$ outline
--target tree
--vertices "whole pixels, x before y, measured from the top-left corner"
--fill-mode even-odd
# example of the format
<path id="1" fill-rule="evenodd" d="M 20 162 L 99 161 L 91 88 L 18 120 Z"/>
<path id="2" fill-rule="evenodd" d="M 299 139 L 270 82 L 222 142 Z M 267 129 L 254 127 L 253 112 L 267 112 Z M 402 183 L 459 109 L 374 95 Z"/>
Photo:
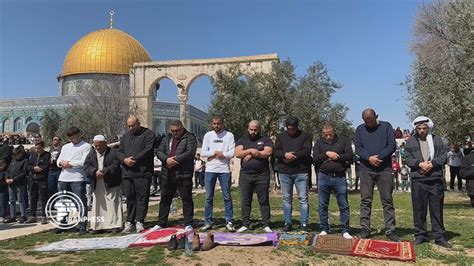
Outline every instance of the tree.
<path id="1" fill-rule="evenodd" d="M 129 107 L 130 95 L 128 87 L 128 82 L 122 77 L 118 76 L 112 79 L 104 80 L 98 79 L 100 78 L 84 81 L 78 81 L 78 86 L 81 109 L 90 111 L 90 114 L 83 113 L 86 117 L 90 117 L 94 121 L 101 121 L 95 130 L 96 134 L 103 134 L 111 141 L 117 140 L 119 135 L 120 135 L 124 132 L 126 124 L 126 120 L 129 113 Z"/>
<path id="2" fill-rule="evenodd" d="M 473 50 L 474 46 L 474 2 L 467 0 L 455 0 L 450 2 L 442 1 L 423 4 L 419 9 L 414 26 L 414 37 L 411 48 L 415 56 L 410 75 L 405 83 L 408 93 L 410 110 L 408 114 L 412 119 L 419 115 L 424 115 L 433 119 L 436 125 L 437 132 L 447 137 L 450 142 L 463 142 L 468 138 L 473 139 L 474 133 L 472 126 L 474 122 L 474 96 L 473 92 L 474 78 L 473 68 L 474 58 Z"/>
<path id="3" fill-rule="evenodd" d="M 314 63 L 308 70 L 305 76 L 297 78 L 294 72 L 296 68 L 287 60 L 280 63 L 274 63 L 269 73 L 251 73 L 242 78 L 243 73 L 236 66 L 225 72 L 219 71 L 213 83 L 214 88 L 211 97 L 210 115 L 221 114 L 226 118 L 226 126 L 238 137 L 246 134 L 247 123 L 251 120 L 255 119 L 260 121 L 266 134 L 275 136 L 283 125 L 284 118 L 292 114 L 301 120 L 301 128 L 315 135 L 319 135 L 324 122 L 330 120 L 337 125 L 338 131 L 349 135 L 353 130 L 350 122 L 346 119 L 347 107 L 339 103 L 334 104 L 330 102 L 331 96 L 341 85 L 331 80 L 324 65 L 319 62 Z"/>
<path id="4" fill-rule="evenodd" d="M 41 125 L 41 133 L 43 140 L 44 141 L 46 145 L 50 145 L 52 139 L 58 132 L 59 127 L 62 123 L 62 118 L 60 114 L 56 111 L 53 109 L 49 108 L 45 110 Z"/>

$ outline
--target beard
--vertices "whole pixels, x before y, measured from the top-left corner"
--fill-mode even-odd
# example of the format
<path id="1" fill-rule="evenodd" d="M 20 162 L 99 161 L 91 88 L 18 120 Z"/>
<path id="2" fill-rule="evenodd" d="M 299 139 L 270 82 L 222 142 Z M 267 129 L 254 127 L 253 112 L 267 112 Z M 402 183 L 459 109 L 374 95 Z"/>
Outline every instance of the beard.
<path id="1" fill-rule="evenodd" d="M 251 141 L 255 141 L 256 140 L 260 137 L 259 134 L 252 134 L 248 133 L 248 136 Z"/>

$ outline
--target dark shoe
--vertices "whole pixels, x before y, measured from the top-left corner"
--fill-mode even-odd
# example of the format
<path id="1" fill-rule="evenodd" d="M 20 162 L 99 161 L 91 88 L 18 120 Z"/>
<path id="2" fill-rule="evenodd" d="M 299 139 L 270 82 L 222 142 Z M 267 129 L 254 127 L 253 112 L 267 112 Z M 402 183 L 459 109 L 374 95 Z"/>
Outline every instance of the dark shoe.
<path id="1" fill-rule="evenodd" d="M 34 217 L 29 217 L 28 220 L 25 221 L 26 224 L 35 223 L 37 222 L 37 219 Z"/>
<path id="2" fill-rule="evenodd" d="M 286 232 L 290 232 L 292 229 L 292 225 L 290 224 L 285 224 L 283 228 L 283 231 Z"/>
<path id="3" fill-rule="evenodd" d="M 79 235 L 85 235 L 87 232 L 88 231 L 84 228 L 80 228 L 78 234 Z"/>
<path id="4" fill-rule="evenodd" d="M 195 233 L 193 238 L 192 245 L 192 250 L 195 251 L 199 251 L 200 249 L 200 238 L 198 233 Z"/>
<path id="5" fill-rule="evenodd" d="M 95 235 L 98 234 L 102 234 L 106 232 L 103 230 L 94 230 L 90 232 L 92 233 L 91 234 Z"/>
<path id="6" fill-rule="evenodd" d="M 444 239 L 442 240 L 437 240 L 436 239 L 435 244 L 445 248 L 452 248 L 452 245 L 445 240 Z"/>
<path id="7" fill-rule="evenodd" d="M 175 234 L 173 234 L 170 239 L 168 243 L 167 248 L 169 251 L 173 251 L 177 250 L 178 246 L 178 242 Z"/>
<path id="8" fill-rule="evenodd" d="M 371 237 L 371 232 L 367 230 L 362 230 L 357 236 L 357 237 L 362 239 L 366 239 Z"/>
<path id="9" fill-rule="evenodd" d="M 303 224 L 302 226 L 301 224 L 301 231 L 308 232 L 309 230 L 309 226 L 307 224 Z"/>
<path id="10" fill-rule="evenodd" d="M 396 234 L 392 232 L 393 233 L 386 234 L 386 237 L 392 241 L 395 242 L 400 242 L 400 238 Z"/>
<path id="11" fill-rule="evenodd" d="M 116 228 L 109 230 L 109 233 L 118 234 L 116 233 L 121 233 L 122 229 L 123 228 Z"/>
<path id="12" fill-rule="evenodd" d="M 8 218 L 4 220 L 4 222 L 5 224 L 12 223 L 16 222 L 16 218 Z"/>
<path id="13" fill-rule="evenodd" d="M 48 223 L 48 221 L 46 217 L 44 217 L 42 218 L 40 223 L 43 224 L 43 225 Z"/>
<path id="14" fill-rule="evenodd" d="M 430 241 L 426 240 L 428 239 L 422 238 L 415 238 L 414 242 L 413 240 L 413 245 L 419 245 Z"/>
<path id="15" fill-rule="evenodd" d="M 205 251 L 211 250 L 211 249 L 215 247 L 214 239 L 214 235 L 212 233 L 208 233 L 206 238 L 202 246 L 202 250 Z"/>
<path id="16" fill-rule="evenodd" d="M 20 219 L 18 221 L 19 224 L 23 224 L 27 221 L 26 217 L 20 217 Z"/>
<path id="17" fill-rule="evenodd" d="M 185 249 L 186 235 L 182 235 L 179 239 L 177 239 L 178 244 L 177 247 L 178 250 L 183 250 Z"/>

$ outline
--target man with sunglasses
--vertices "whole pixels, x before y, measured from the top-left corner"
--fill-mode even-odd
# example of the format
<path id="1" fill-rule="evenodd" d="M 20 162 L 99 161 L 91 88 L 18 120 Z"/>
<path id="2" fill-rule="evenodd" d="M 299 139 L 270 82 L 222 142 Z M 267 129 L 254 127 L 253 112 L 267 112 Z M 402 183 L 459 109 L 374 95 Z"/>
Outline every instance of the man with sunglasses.
<path id="1" fill-rule="evenodd" d="M 180 120 L 176 120 L 171 122 L 170 130 L 172 133 L 165 137 L 158 148 L 157 155 L 158 159 L 163 162 L 162 171 L 162 185 L 161 200 L 159 206 L 158 226 L 163 229 L 167 226 L 170 208 L 173 198 L 178 190 L 182 200 L 184 220 L 184 224 L 186 227 L 186 231 L 192 230 L 194 207 L 192 196 L 194 164 L 194 159 L 197 147 L 197 141 L 195 135 L 187 131 Z"/>

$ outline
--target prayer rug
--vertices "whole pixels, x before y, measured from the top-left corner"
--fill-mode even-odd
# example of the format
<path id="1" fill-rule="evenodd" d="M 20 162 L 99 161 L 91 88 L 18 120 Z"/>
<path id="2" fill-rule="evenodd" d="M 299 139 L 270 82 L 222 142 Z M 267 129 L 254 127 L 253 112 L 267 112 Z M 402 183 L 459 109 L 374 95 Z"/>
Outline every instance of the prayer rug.
<path id="1" fill-rule="evenodd" d="M 338 235 L 332 234 L 334 235 L 325 235 L 323 236 L 317 235 L 313 241 L 313 245 L 315 252 L 322 253 L 327 253 L 343 255 L 351 255 L 353 244 L 356 241 L 353 239 L 345 239 L 342 235 Z"/>
<path id="2" fill-rule="evenodd" d="M 244 233 L 246 234 L 236 233 L 216 232 L 213 233 L 214 237 L 214 242 L 220 245 L 235 246 L 250 246 L 267 245 L 271 245 L 276 246 L 278 243 L 278 233 L 274 232 L 275 233 L 254 234 Z M 199 233 L 201 244 L 206 240 L 207 233 Z"/>
<path id="3" fill-rule="evenodd" d="M 388 259 L 404 261 L 410 261 L 415 262 L 416 260 L 413 244 L 411 241 L 395 242 L 381 240 L 363 239 L 357 239 L 354 244 L 352 251 L 352 256 L 357 256 L 373 258 L 382 259 Z"/>
<path id="4" fill-rule="evenodd" d="M 129 235 L 116 237 L 104 237 L 90 238 L 68 239 L 48 244 L 35 249 L 35 251 L 46 252 L 56 251 L 63 252 L 79 251 L 88 250 L 113 249 L 122 249 L 126 248 L 140 236 L 139 234 L 133 234 Z"/>
<path id="5" fill-rule="evenodd" d="M 140 247 L 160 245 L 166 245 L 169 241 L 172 235 L 175 234 L 179 238 L 183 236 L 185 232 L 185 228 L 181 226 L 172 227 L 159 229 L 158 230 L 156 225 L 155 227 L 149 229 L 141 233 L 139 238 L 137 238 L 134 242 L 130 244 L 130 247 Z"/>
<path id="6" fill-rule="evenodd" d="M 314 235 L 310 233 L 299 234 L 291 233 L 281 233 L 279 237 L 279 247 L 280 245 L 287 246 L 310 246 L 312 243 Z"/>

